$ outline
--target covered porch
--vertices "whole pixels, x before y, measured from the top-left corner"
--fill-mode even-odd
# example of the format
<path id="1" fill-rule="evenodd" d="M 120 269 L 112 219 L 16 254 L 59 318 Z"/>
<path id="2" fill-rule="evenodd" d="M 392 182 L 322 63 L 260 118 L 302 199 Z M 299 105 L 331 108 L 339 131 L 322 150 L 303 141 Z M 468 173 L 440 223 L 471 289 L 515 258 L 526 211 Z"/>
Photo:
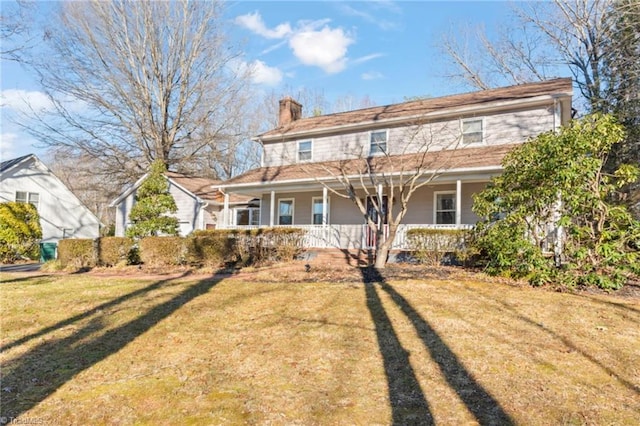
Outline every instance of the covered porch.
<path id="1" fill-rule="evenodd" d="M 330 182 L 310 182 L 271 183 L 268 188 L 259 184 L 231 185 L 221 189 L 225 192 L 225 201 L 219 224 L 219 229 L 250 229 L 276 227 L 291 227 L 305 230 L 304 247 L 308 249 L 332 249 L 365 250 L 375 247 L 376 237 L 364 220 L 364 216 L 352 200 L 339 196 L 332 189 Z M 416 191 L 410 199 L 406 215 L 398 227 L 391 250 L 408 250 L 407 231 L 416 228 L 447 229 L 471 229 L 479 218 L 472 212 L 473 194 L 483 190 L 489 180 L 489 175 L 471 174 L 464 176 L 443 176 Z M 261 199 L 260 207 L 249 213 L 232 208 L 227 202 L 228 195 L 240 191 Z M 376 197 L 390 207 L 393 215 L 399 210 L 398 200 L 389 198 L 383 185 L 357 194 L 364 204 L 370 196 Z M 387 236 L 389 227 L 385 218 L 375 217 Z"/>

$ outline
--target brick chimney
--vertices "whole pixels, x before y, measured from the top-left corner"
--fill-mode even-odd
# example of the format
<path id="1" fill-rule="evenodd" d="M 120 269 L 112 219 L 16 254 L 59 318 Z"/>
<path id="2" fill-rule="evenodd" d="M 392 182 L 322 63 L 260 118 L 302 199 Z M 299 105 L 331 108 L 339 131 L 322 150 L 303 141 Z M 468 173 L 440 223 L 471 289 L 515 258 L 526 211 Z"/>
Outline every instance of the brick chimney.
<path id="1" fill-rule="evenodd" d="M 288 96 L 283 99 L 279 101 L 279 121 L 278 125 L 281 127 L 288 125 L 302 117 L 302 105 L 290 97 Z"/>

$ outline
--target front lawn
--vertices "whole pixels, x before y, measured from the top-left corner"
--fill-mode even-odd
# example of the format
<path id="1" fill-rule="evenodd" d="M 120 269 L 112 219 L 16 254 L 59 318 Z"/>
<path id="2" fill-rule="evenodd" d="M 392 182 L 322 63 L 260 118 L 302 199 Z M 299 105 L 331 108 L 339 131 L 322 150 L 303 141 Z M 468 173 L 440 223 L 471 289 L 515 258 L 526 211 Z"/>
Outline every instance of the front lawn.
<path id="1" fill-rule="evenodd" d="M 264 271 L 226 277 L 198 276 L 142 278 L 105 277 L 93 273 L 72 275 L 38 275 L 2 274 L 0 287 L 2 310 L 1 337 L 2 353 L 1 416 L 61 424 L 299 424 L 303 425 L 382 424 L 640 424 L 640 300 L 601 295 L 571 294 L 485 281 L 472 277 L 425 274 L 423 279 L 395 277 L 387 280 L 373 273 L 338 282 L 295 282 Z"/>

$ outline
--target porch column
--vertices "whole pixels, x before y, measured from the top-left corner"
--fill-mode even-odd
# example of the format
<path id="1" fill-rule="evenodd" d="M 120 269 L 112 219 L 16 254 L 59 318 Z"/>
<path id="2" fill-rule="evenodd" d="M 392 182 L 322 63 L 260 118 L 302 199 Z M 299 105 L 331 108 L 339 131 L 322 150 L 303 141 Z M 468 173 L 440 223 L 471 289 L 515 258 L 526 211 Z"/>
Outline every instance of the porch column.
<path id="1" fill-rule="evenodd" d="M 225 191 L 224 196 L 223 218 L 223 229 L 228 227 L 230 225 L 229 220 L 230 216 L 229 211 L 229 194 Z"/>
<path id="2" fill-rule="evenodd" d="M 384 210 L 383 189 L 383 188 L 382 184 L 378 184 L 377 191 L 377 200 L 381 213 L 387 213 Z M 382 214 L 378 216 L 378 225 L 380 228 L 383 224 L 383 219 Z"/>
<path id="3" fill-rule="evenodd" d="M 462 190 L 462 185 L 461 180 L 457 180 L 456 183 L 456 206 L 455 219 L 456 227 L 459 227 L 461 224 L 461 218 L 462 196 L 461 194 Z"/>
<path id="4" fill-rule="evenodd" d="M 269 226 L 272 227 L 274 226 L 275 206 L 275 191 L 272 190 L 270 193 L 270 211 Z"/>
<path id="5" fill-rule="evenodd" d="M 322 218 L 322 224 L 326 226 L 328 223 L 328 189 L 325 187 L 323 187 L 323 197 Z"/>

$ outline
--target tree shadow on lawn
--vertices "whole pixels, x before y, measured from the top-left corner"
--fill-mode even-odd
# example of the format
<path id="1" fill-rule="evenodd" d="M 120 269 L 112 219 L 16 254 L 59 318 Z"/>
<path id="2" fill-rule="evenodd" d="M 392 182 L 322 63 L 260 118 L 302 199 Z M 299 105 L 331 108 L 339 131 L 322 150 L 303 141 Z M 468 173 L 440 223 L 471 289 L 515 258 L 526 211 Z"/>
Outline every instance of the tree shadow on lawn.
<path id="1" fill-rule="evenodd" d="M 407 353 L 400 343 L 385 312 L 375 288 L 376 284 L 391 297 L 394 302 L 411 322 L 423 344 L 449 384 L 479 423 L 483 425 L 489 424 L 514 425 L 514 422 L 501 406 L 473 377 L 465 368 L 454 353 L 431 326 L 420 315 L 402 295 L 389 285 L 377 268 L 361 268 L 367 294 L 367 303 L 375 324 L 380 350 L 384 360 L 393 415 L 393 424 L 435 424 L 414 372 L 410 365 Z M 405 418 L 407 411 L 411 412 L 411 407 L 398 402 L 407 400 L 406 395 L 412 396 L 414 401 L 421 398 L 424 405 L 418 404 L 412 412 L 420 416 L 417 423 L 414 418 Z"/>
<path id="2" fill-rule="evenodd" d="M 595 366 L 601 369 L 628 389 L 640 395 L 640 387 L 623 377 L 617 372 L 599 360 L 593 355 L 584 350 L 576 344 L 568 337 L 561 335 L 545 325 L 521 313 L 513 306 L 488 294 L 477 289 L 473 289 L 465 287 L 466 290 L 473 293 L 475 297 L 482 297 L 501 306 L 504 313 L 510 315 L 514 318 L 530 325 L 549 335 L 551 338 L 559 341 L 569 349 L 579 354 L 588 360 Z M 609 304 L 616 308 L 624 310 L 629 308 L 627 306 L 621 305 L 615 303 L 597 300 L 598 299 L 588 298 L 595 303 L 604 303 Z M 631 308 L 632 311 L 636 311 Z"/>
<path id="3" fill-rule="evenodd" d="M 145 294 L 181 277 L 159 281 L 151 285 L 118 298 L 15 342 L 6 346 L 11 347 L 87 317 L 95 313 L 101 314 L 68 337 L 43 342 L 27 352 L 3 365 L 0 389 L 2 396 L 1 417 L 14 418 L 34 407 L 78 374 L 118 351 L 189 302 L 197 297 L 206 293 L 224 278 L 215 276 L 197 282 L 169 300 L 152 307 L 137 318 L 97 336 L 104 329 L 103 316 L 99 311 L 116 305 L 134 297 Z"/>

